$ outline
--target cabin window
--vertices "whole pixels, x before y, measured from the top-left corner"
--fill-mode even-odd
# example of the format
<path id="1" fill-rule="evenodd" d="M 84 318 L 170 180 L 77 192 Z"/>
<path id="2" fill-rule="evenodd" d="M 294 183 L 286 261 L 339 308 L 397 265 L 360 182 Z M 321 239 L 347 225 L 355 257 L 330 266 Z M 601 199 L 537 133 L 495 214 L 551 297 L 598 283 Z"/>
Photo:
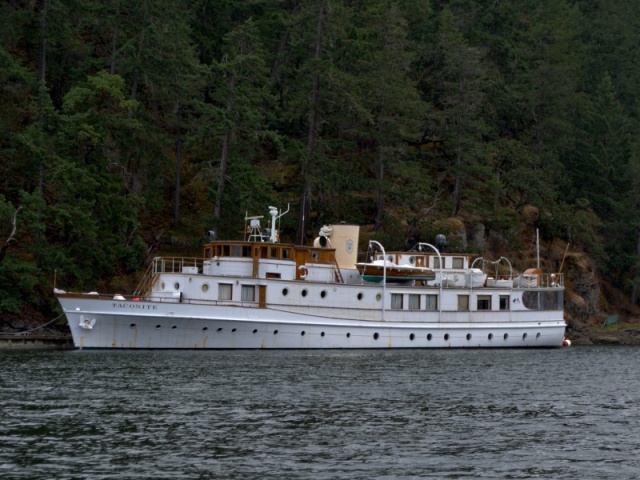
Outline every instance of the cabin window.
<path id="1" fill-rule="evenodd" d="M 222 256 L 230 256 L 230 245 L 223 245 L 222 250 Z"/>
<path id="2" fill-rule="evenodd" d="M 563 293 L 561 289 L 560 291 L 527 291 L 523 292 L 522 301 L 523 305 L 528 309 L 535 310 L 551 310 L 562 309 L 563 305 Z"/>
<path id="3" fill-rule="evenodd" d="M 437 310 L 438 308 L 437 295 L 432 294 L 428 294 L 427 296 L 426 294 L 426 302 L 425 306 L 426 310 Z"/>
<path id="4" fill-rule="evenodd" d="M 433 268 L 436 269 L 442 268 L 441 267 L 440 262 L 440 258 L 438 257 L 432 257 Z"/>
<path id="5" fill-rule="evenodd" d="M 399 310 L 403 309 L 403 295 L 401 294 L 392 294 L 391 297 L 391 309 L 395 309 Z"/>
<path id="6" fill-rule="evenodd" d="M 242 249 L 242 257 L 248 258 L 252 256 L 251 253 L 251 247 L 249 246 L 243 246 Z"/>
<path id="7" fill-rule="evenodd" d="M 282 257 L 283 259 L 287 259 L 291 258 L 291 254 L 289 249 L 283 249 L 282 252 Z"/>
<path id="8" fill-rule="evenodd" d="M 452 267 L 457 269 L 461 269 L 464 268 L 464 262 L 462 257 L 454 257 L 452 260 Z"/>
<path id="9" fill-rule="evenodd" d="M 458 295 L 458 310 L 461 311 L 468 311 L 469 309 L 469 295 Z"/>
<path id="10" fill-rule="evenodd" d="M 218 299 L 221 300 L 232 300 L 232 284 L 227 284 L 221 283 L 218 287 Z"/>
<path id="11" fill-rule="evenodd" d="M 233 245 L 231 248 L 231 256 L 234 257 L 240 257 L 241 255 L 241 246 L 239 245 Z"/>
<path id="12" fill-rule="evenodd" d="M 278 258 L 278 255 L 279 249 L 275 247 L 271 247 L 273 248 L 270 248 L 270 257 L 273 258 Z"/>
<path id="13" fill-rule="evenodd" d="M 499 300 L 499 309 L 502 310 L 509 310 L 510 306 L 510 296 L 508 295 L 500 295 Z"/>
<path id="14" fill-rule="evenodd" d="M 410 294 L 409 297 L 409 309 L 412 310 L 420 310 L 420 295 L 416 294 Z"/>
<path id="15" fill-rule="evenodd" d="M 477 300 L 477 310 L 491 310 L 491 296 L 489 295 L 478 295 Z"/>
<path id="16" fill-rule="evenodd" d="M 255 301 L 255 286 L 251 285 L 242 285 L 241 294 L 241 300 L 245 302 L 251 302 Z"/>

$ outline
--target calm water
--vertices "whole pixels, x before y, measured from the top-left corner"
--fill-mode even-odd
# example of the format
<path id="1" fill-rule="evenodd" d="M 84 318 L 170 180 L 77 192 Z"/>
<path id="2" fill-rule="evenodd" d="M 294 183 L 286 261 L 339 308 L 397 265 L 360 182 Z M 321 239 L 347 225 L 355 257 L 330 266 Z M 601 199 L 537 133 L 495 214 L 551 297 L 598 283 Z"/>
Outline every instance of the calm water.
<path id="1" fill-rule="evenodd" d="M 311 478 L 315 479 L 470 478 L 640 478 L 640 348 L 610 347 L 574 347 L 559 350 L 287 352 L 244 351 L 234 352 L 120 352 L 98 351 L 34 352 L 0 352 L 0 479 L 108 479 Z"/>

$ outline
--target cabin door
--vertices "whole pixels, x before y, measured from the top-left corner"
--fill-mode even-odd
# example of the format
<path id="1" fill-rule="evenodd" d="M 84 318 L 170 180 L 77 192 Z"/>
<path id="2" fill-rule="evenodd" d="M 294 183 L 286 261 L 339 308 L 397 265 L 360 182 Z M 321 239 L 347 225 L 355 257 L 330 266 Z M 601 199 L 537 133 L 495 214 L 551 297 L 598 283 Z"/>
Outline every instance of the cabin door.
<path id="1" fill-rule="evenodd" d="M 260 285 L 258 294 L 259 308 L 265 308 L 266 306 L 266 286 L 262 285 Z"/>

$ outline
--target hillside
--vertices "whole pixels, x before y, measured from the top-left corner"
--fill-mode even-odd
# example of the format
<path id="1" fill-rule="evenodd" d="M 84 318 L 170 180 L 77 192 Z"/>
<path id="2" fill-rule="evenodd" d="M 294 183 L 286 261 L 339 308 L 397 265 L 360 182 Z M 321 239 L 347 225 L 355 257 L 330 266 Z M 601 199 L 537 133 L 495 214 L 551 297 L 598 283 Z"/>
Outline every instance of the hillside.
<path id="1" fill-rule="evenodd" d="M 58 308 L 51 294 L 52 282 L 84 291 L 129 289 L 151 258 L 160 253 L 196 254 L 211 231 L 220 237 L 236 237 L 245 213 L 263 213 L 267 205 L 293 206 L 282 225 L 283 241 L 309 242 L 323 224 L 342 220 L 363 225 L 392 249 L 412 238 L 428 239 L 441 232 L 460 250 L 517 257 L 517 264 L 531 263 L 534 233 L 538 231 L 551 268 L 560 268 L 568 244 L 563 270 L 568 274 L 567 313 L 576 333 L 588 340 L 626 327 L 584 335 L 585 326 L 596 328 L 607 315 L 619 313 L 623 322 L 635 322 L 640 282 L 640 180 L 640 86 L 640 12 L 634 2 L 554 0 L 516 2 L 373 0 L 262 1 L 110 0 L 96 2 L 49 0 L 37 2 L 4 2 L 0 7 L 0 261 L 0 317 L 55 317 Z"/>

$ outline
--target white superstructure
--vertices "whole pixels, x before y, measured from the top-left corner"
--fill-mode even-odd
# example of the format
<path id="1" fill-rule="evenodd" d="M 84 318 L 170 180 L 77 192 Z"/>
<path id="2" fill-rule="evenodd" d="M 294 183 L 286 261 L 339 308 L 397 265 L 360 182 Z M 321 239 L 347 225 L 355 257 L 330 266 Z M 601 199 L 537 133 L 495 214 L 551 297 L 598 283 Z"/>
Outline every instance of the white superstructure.
<path id="1" fill-rule="evenodd" d="M 485 274 L 486 261 L 471 263 L 468 255 L 437 252 L 436 248 L 422 248 L 409 252 L 387 252 L 375 241 L 376 253 L 367 260 L 375 261 L 387 257 L 397 263 L 433 269 L 434 280 L 393 283 L 387 281 L 365 282 L 356 268 L 359 230 L 357 226 L 339 224 L 325 227 L 312 248 L 279 243 L 275 223 L 277 209 L 271 208 L 272 226 L 266 236 L 260 232 L 256 217 L 249 217 L 247 241 L 213 241 L 205 246 L 203 258 L 155 258 L 137 292 L 132 295 L 55 292 L 68 319 L 76 348 L 165 349 L 354 348 L 533 347 L 561 347 L 566 327 L 563 315 L 564 278 L 561 273 L 545 274 L 534 268 L 514 278 L 511 268 L 501 270 L 494 262 Z"/>

